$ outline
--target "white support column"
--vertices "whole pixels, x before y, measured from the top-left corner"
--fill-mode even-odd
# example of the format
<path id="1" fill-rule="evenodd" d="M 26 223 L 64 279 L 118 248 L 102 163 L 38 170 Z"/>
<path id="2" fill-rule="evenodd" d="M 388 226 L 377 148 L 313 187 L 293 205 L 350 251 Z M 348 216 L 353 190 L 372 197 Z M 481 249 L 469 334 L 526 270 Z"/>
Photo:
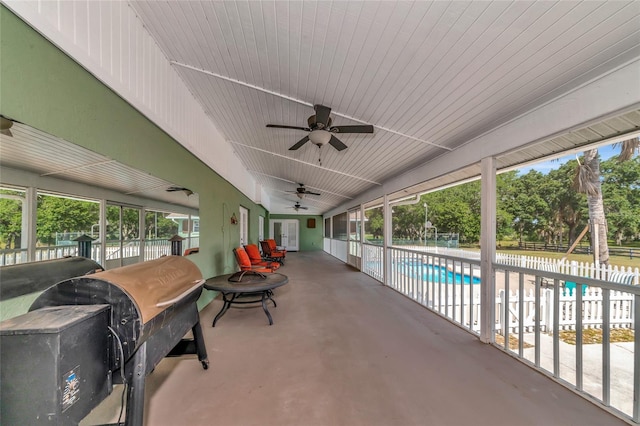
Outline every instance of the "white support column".
<path id="1" fill-rule="evenodd" d="M 140 241 L 139 245 L 140 249 L 139 258 L 139 262 L 143 262 L 147 260 L 145 254 L 146 250 L 145 249 L 146 237 L 145 232 L 146 226 L 145 228 L 146 222 L 146 210 L 144 207 L 140 209 L 139 226 L 139 237 Z"/>
<path id="2" fill-rule="evenodd" d="M 99 232 L 100 252 L 100 256 L 99 263 L 102 267 L 106 269 L 106 247 L 107 221 L 106 214 L 107 208 L 107 204 L 105 199 L 100 200 L 99 217 Z"/>
<path id="3" fill-rule="evenodd" d="M 392 216 L 391 207 L 389 201 L 388 194 L 385 194 L 383 198 L 383 254 L 384 264 L 383 275 L 384 279 L 383 283 L 388 286 L 390 284 L 391 274 L 391 257 L 388 249 L 392 244 Z"/>
<path id="4" fill-rule="evenodd" d="M 361 256 L 362 254 L 362 246 L 365 242 L 365 211 L 364 204 L 360 204 L 360 213 L 361 223 L 360 236 L 361 252 Z"/>
<path id="5" fill-rule="evenodd" d="M 26 218 L 26 228 L 23 223 L 23 229 L 27 233 L 22 237 L 26 240 L 20 244 L 24 246 L 25 242 L 27 246 L 27 258 L 29 262 L 35 261 L 36 260 L 35 256 L 37 240 L 36 228 L 37 226 L 37 189 L 34 187 L 27 187 L 25 194 L 25 202 L 22 207 L 27 209 L 26 216 L 23 211 L 23 222 Z"/>
<path id="6" fill-rule="evenodd" d="M 493 339 L 493 331 L 495 324 L 495 273 L 493 266 L 496 256 L 495 250 L 496 244 L 496 171 L 495 158 L 489 157 L 481 160 L 481 234 L 480 238 L 481 254 L 481 319 L 480 340 L 485 343 L 490 343 Z"/>
<path id="7" fill-rule="evenodd" d="M 364 250 L 365 250 L 364 246 L 365 238 L 365 212 L 364 205 L 360 203 L 360 242 L 359 240 L 360 248 L 360 266 L 359 270 L 362 271 L 365 269 L 365 254 Z"/>

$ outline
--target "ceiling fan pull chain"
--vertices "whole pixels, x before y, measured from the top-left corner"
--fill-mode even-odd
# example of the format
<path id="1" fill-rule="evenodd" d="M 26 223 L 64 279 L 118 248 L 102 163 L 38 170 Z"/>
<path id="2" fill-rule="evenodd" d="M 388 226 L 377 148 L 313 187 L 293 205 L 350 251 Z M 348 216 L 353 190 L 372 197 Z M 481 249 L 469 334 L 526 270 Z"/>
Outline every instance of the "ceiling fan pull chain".
<path id="1" fill-rule="evenodd" d="M 320 151 L 322 146 L 320 145 L 318 145 L 319 153 L 319 157 L 318 162 L 319 160 L 319 166 L 322 166 L 321 155 L 321 151 Z"/>

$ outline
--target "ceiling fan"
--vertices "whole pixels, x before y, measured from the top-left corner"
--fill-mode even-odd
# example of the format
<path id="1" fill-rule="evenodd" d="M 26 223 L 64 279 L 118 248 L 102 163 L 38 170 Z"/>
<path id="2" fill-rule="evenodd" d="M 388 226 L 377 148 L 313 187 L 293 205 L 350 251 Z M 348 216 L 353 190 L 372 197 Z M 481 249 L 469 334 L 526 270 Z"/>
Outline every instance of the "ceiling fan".
<path id="1" fill-rule="evenodd" d="M 316 113 L 308 118 L 308 127 L 301 127 L 284 125 L 268 124 L 265 127 L 303 130 L 310 133 L 288 149 L 290 150 L 296 150 L 303 146 L 306 142 L 310 141 L 320 148 L 327 143 L 334 147 L 336 150 L 341 151 L 348 147 L 334 135 L 340 133 L 373 133 L 374 129 L 372 125 L 361 125 L 331 126 L 332 120 L 330 117 L 331 108 L 318 104 L 313 106 Z"/>
<path id="2" fill-rule="evenodd" d="M 15 123 L 23 124 L 17 121 L 6 117 L 2 115 L 0 115 L 0 134 L 1 134 L 12 137 L 13 135 L 10 129 L 13 125 L 15 121 Z"/>
<path id="3" fill-rule="evenodd" d="M 183 187 L 173 186 L 171 186 L 165 190 L 168 192 L 175 192 L 182 191 L 188 196 L 192 195 L 193 193 L 193 191 L 187 188 Z"/>
<path id="4" fill-rule="evenodd" d="M 296 211 L 300 210 L 300 209 L 304 210 L 308 210 L 308 207 L 301 206 L 299 202 L 296 202 L 294 206 L 292 207 L 287 207 L 294 209 Z"/>
<path id="5" fill-rule="evenodd" d="M 322 194 L 318 193 L 307 190 L 303 183 L 298 183 L 299 187 L 294 191 L 285 191 L 287 192 L 296 194 L 298 198 L 303 199 L 305 195 L 316 195 L 318 196 Z"/>

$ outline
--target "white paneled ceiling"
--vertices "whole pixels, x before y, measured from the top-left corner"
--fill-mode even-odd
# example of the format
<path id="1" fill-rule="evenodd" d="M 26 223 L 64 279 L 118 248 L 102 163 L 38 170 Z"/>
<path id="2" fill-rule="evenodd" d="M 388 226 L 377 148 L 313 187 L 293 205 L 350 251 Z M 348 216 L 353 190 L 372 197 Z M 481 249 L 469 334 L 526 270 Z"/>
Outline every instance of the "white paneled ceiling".
<path id="1" fill-rule="evenodd" d="M 199 209 L 199 197 L 197 193 L 188 194 L 189 191 L 167 191 L 167 189 L 180 186 L 125 165 L 114 160 L 21 123 L 15 121 L 11 128 L 0 133 L 0 168 L 9 168 L 26 171 L 41 177 L 47 176 L 64 180 L 86 184 L 139 198 L 144 198 L 195 209 Z"/>
<path id="2" fill-rule="evenodd" d="M 302 182 L 323 195 L 300 200 L 315 212 L 326 211 L 402 172 L 462 146 L 479 135 L 554 98 L 615 67 L 639 53 L 639 2 L 507 2 L 366 2 L 358 1 L 262 2 L 130 1 L 131 6 L 166 56 L 257 181 L 271 193 L 274 212 L 299 200 L 289 192 Z M 266 123 L 306 127 L 315 103 L 331 107 L 334 125 L 374 124 L 375 134 L 339 135 L 348 148 L 340 153 L 327 144 L 320 150 L 309 142 L 295 152 L 287 149 L 307 134 L 301 130 L 265 128 Z M 517 158 L 525 161 L 541 153 L 531 150 Z"/>
<path id="3" fill-rule="evenodd" d="M 585 117 L 565 126 L 547 124 L 554 118 L 540 113 L 548 106 L 561 104 L 584 88 L 598 87 L 597 83 L 626 69 L 632 76 L 621 93 L 640 94 L 640 76 L 633 77 L 631 64 L 640 63 L 640 1 L 244 1 L 128 1 L 127 5 L 143 25 L 134 26 L 149 33 L 148 44 L 155 43 L 214 125 L 246 168 L 256 182 L 269 194 L 271 213 L 290 213 L 295 201 L 309 208 L 305 213 L 320 214 L 351 203 L 370 202 L 362 197 L 379 198 L 377 188 L 401 197 L 414 190 L 428 190 L 477 176 L 487 134 L 505 135 L 511 123 L 531 119 L 538 134 L 491 148 L 501 169 L 591 144 L 606 138 L 638 130 L 639 95 L 573 117 Z M 340 152 L 327 144 L 320 149 L 309 141 L 296 151 L 288 149 L 308 134 L 305 130 L 266 128 L 267 124 L 306 127 L 316 104 L 329 106 L 334 126 L 373 124 L 374 134 L 337 134 L 348 148 Z M 82 173 L 113 167 L 111 160 L 81 157 L 83 164 L 48 164 L 34 153 L 32 160 L 7 157 L 1 162 L 36 168 L 38 173 L 52 173 L 71 180 L 88 179 Z M 98 16 L 100 25 L 86 27 L 109 47 L 115 42 L 101 33 L 114 33 L 120 50 L 107 48 L 116 61 L 131 61 L 132 57 L 116 57 L 132 41 L 119 17 L 130 16 L 120 7 L 112 14 L 107 6 Z M 208 165 L 221 148 L 205 137 L 197 154 Z M 121 188 L 114 170 L 106 172 L 104 185 Z M 319 194 L 297 198 L 295 191 L 300 183 Z M 69 8 L 70 2 L 59 0 L 58 15 Z M 427 167 L 432 171 L 428 182 L 418 176 Z M 137 79 L 145 82 L 144 67 Z M 21 2 L 10 2 L 22 11 Z M 139 23 L 133 16 L 124 20 Z"/>

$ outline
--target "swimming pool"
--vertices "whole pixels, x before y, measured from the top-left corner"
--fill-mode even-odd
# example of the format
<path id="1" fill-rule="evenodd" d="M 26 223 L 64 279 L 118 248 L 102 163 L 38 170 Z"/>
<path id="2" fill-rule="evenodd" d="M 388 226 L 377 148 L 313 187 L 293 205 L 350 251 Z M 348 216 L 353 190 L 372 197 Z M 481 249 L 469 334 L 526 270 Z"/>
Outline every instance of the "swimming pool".
<path id="1" fill-rule="evenodd" d="M 450 284 L 480 284 L 481 280 L 479 277 L 471 277 L 465 274 L 461 274 L 457 272 L 455 274 L 450 270 L 445 267 L 429 264 L 424 264 L 422 267 L 422 279 L 431 282 Z M 421 269 L 421 265 L 409 264 L 414 277 L 419 275 Z"/>

